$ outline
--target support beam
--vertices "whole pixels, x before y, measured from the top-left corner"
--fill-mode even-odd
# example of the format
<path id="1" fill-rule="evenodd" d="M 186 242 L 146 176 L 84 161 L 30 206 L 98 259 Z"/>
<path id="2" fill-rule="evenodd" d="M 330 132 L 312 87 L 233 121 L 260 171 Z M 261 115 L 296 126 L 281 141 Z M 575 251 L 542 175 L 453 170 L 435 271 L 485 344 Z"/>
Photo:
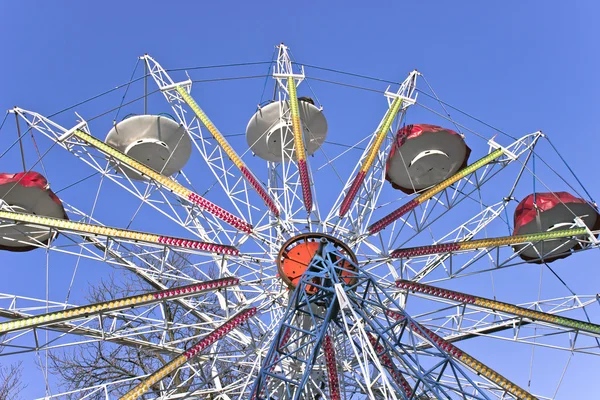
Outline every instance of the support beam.
<path id="1" fill-rule="evenodd" d="M 87 123 L 83 120 L 73 128 L 68 130 L 40 114 L 16 107 L 9 111 L 22 117 L 30 127 L 49 137 L 64 148 L 70 150 L 74 142 L 68 140 L 73 136 L 77 138 L 77 144 L 83 143 L 96 149 L 120 164 L 150 179 L 158 185 L 174 194 L 185 201 L 198 206 L 203 210 L 216 217 L 242 232 L 251 234 L 253 228 L 250 224 L 213 203 L 168 177 L 163 175 L 94 137 L 87 131 Z"/>
<path id="2" fill-rule="evenodd" d="M 401 372 L 394 366 L 392 361 L 382 344 L 379 344 L 376 337 L 372 333 L 369 337 L 370 342 L 376 351 L 380 359 L 382 364 L 387 370 L 390 375 L 403 390 L 407 397 L 409 398 L 413 395 L 413 391 L 409 383 Z"/>
<path id="3" fill-rule="evenodd" d="M 252 388 L 250 398 L 257 400 L 276 398 L 296 399 L 327 395 L 323 390 L 329 378 L 323 373 L 334 370 L 333 355 L 327 337 L 347 337 L 344 365 L 350 365 L 348 382 L 339 382 L 341 388 L 364 394 L 372 398 L 406 399 L 423 394 L 433 395 L 442 398 L 452 398 L 456 395 L 466 398 L 489 398 L 488 393 L 499 390 L 512 390 L 513 384 L 507 381 L 491 381 L 495 387 L 478 387 L 461 364 L 471 359 L 458 360 L 423 331 L 401 307 L 389 291 L 381 286 L 374 277 L 354 265 L 350 256 L 339 251 L 323 237 L 318 249 L 291 296 L 289 304 Z M 425 354 L 416 350 L 415 346 L 423 338 L 433 346 Z M 399 376 L 400 370 L 415 381 L 414 388 Z M 464 379 L 473 389 L 465 390 Z M 330 398 L 335 396 L 335 390 L 330 393 Z M 456 386 L 448 385 L 450 379 Z M 344 374 L 339 379 L 348 379 Z M 433 367 L 424 367 L 432 363 Z"/>
<path id="4" fill-rule="evenodd" d="M 435 297 L 453 300 L 459 302 L 495 311 L 503 312 L 536 321 L 564 327 L 594 334 L 600 336 L 600 325 L 538 311 L 525 308 L 506 303 L 454 291 L 414 282 L 403 280 L 396 281 L 396 286 L 407 291 L 419 292 Z"/>
<path id="5" fill-rule="evenodd" d="M 354 199 L 359 191 L 366 176 L 376 159 L 384 140 L 387 136 L 392 124 L 402 107 L 403 103 L 407 105 L 412 105 L 416 100 L 416 96 L 412 97 L 416 86 L 416 79 L 419 74 L 417 71 L 413 71 L 400 87 L 397 93 L 386 93 L 387 96 L 392 98 L 390 106 L 379 125 L 374 135 L 374 139 L 368 149 L 363 156 L 361 165 L 346 193 L 339 209 L 339 218 L 344 217 L 346 213 L 350 210 Z"/>
<path id="6" fill-rule="evenodd" d="M 488 335 L 510 329 L 520 328 L 531 323 L 531 322 L 518 318 L 508 320 L 499 322 L 488 326 L 461 332 L 457 334 L 450 335 L 443 337 L 446 342 L 453 343 L 477 337 Z M 431 344 L 428 342 L 423 342 L 415 346 L 417 350 L 422 350 L 431 348 Z"/>
<path id="7" fill-rule="evenodd" d="M 173 180 L 146 166 L 123 153 L 113 148 L 80 129 L 76 129 L 73 133 L 76 137 L 93 146 L 104 153 L 116 159 L 128 167 L 144 176 L 146 176 L 185 200 L 197 205 L 204 210 L 243 232 L 248 233 L 252 233 L 252 226 L 220 207 Z"/>
<path id="8" fill-rule="evenodd" d="M 230 246 L 174 237 L 110 227 L 94 224 L 80 222 L 76 222 L 63 219 L 41 216 L 25 213 L 19 213 L 8 211 L 0 211 L 0 220 L 7 220 L 19 223 L 24 223 L 73 232 L 77 234 L 99 236 L 121 239 L 127 239 L 143 243 L 164 246 L 166 245 L 220 254 L 233 255 L 238 255 L 239 251 L 234 247 Z"/>
<path id="9" fill-rule="evenodd" d="M 535 397 L 497 372 L 466 353 L 455 346 L 449 343 L 433 332 L 414 321 L 411 323 L 416 334 L 434 342 L 440 347 L 454 358 L 461 362 L 465 366 L 488 380 L 492 383 L 500 387 L 519 400 L 539 400 Z"/>
<path id="10" fill-rule="evenodd" d="M 257 308 L 251 308 L 237 314 L 212 332 L 181 355 L 172 360 L 146 378 L 140 383 L 122 397 L 121 400 L 134 400 L 139 398 L 151 388 L 151 386 L 159 382 L 167 376 L 186 363 L 194 359 L 204 350 L 225 336 L 235 328 L 246 321 L 257 313 Z"/>
<path id="11" fill-rule="evenodd" d="M 163 301 L 182 298 L 205 293 L 227 287 L 235 286 L 239 284 L 239 279 L 235 278 L 224 278 L 221 279 L 177 287 L 161 291 L 152 292 L 141 295 L 125 297 L 104 302 L 95 303 L 69 309 L 43 314 L 37 316 L 24 318 L 8 322 L 0 323 L 0 333 L 5 333 L 63 322 L 100 315 L 109 312 L 111 312 L 159 303 Z"/>
<path id="12" fill-rule="evenodd" d="M 116 344 L 122 346 L 126 346 L 134 348 L 142 348 L 146 350 L 157 354 L 174 355 L 178 355 L 182 352 L 176 348 L 136 339 L 125 337 L 113 337 L 100 330 L 87 327 L 82 327 L 66 322 L 60 322 L 47 327 L 41 327 L 44 329 L 96 339 Z M 10 310 L 0 309 L 0 317 L 17 320 L 22 319 L 33 318 L 33 316 L 21 312 Z M 32 348 L 30 351 L 37 350 Z"/>
<path id="13" fill-rule="evenodd" d="M 379 232 L 392 223 L 408 213 L 418 206 L 465 177 L 495 160 L 504 154 L 504 149 L 500 148 L 461 170 L 449 178 L 429 189 L 415 198 L 406 203 L 391 213 L 377 221 L 368 227 L 368 232 L 372 235 Z"/>
<path id="14" fill-rule="evenodd" d="M 206 114 L 195 101 L 182 85 L 176 85 L 175 89 L 179 94 L 186 104 L 190 107 L 197 117 L 212 135 L 223 150 L 227 154 L 234 164 L 240 171 L 249 184 L 258 194 L 267 206 L 276 217 L 279 216 L 279 210 L 274 201 L 234 150 L 230 145 L 225 138 L 211 121 Z"/>

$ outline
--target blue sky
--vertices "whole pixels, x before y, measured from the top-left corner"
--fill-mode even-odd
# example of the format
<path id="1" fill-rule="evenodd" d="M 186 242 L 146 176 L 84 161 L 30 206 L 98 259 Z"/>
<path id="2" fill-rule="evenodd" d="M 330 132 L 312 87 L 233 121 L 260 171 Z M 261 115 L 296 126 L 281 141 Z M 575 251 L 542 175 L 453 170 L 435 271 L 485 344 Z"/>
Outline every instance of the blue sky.
<path id="1" fill-rule="evenodd" d="M 327 2 L 207 2 L 105 1 L 97 3 L 68 1 L 6 1 L 0 3 L 0 30 L 3 56 L 0 65 L 0 109 L 5 110 L 17 105 L 47 115 L 127 81 L 139 55 L 149 53 L 167 67 L 178 67 L 269 60 L 277 43 L 286 42 L 299 62 L 401 81 L 411 69 L 418 68 L 444 100 L 516 136 L 540 129 L 547 133 L 582 179 L 594 198 L 600 198 L 593 162 L 599 152 L 596 140 L 600 58 L 597 51 L 600 28 L 596 21 L 600 5 L 594 1 L 562 2 L 553 0 L 521 2 L 440 1 L 406 2 Z M 231 91 L 219 93 L 206 89 L 213 103 L 205 107 L 224 132 L 241 132 L 260 96 L 262 81 L 249 88 L 253 101 L 228 99 L 240 86 L 228 84 Z M 319 85 L 325 107 L 351 124 L 355 114 L 336 110 L 336 94 Z M 573 389 L 593 376 L 598 364 L 577 369 L 581 375 L 568 378 Z M 589 264 L 571 278 L 576 285 L 581 273 L 598 275 Z M 25 397 L 43 394 L 37 384 L 31 384 Z M 2 172 L 19 168 L 0 160 Z M 0 282 L 0 292 L 7 292 L 13 282 Z M 561 268 L 580 267 L 565 261 Z M 8 257 L 0 253 L 0 265 L 4 265 Z M 3 150 L 9 142 L 3 136 L 0 140 Z M 19 274 L 10 271 L 11 278 L 19 282 Z M 221 105 L 224 101 L 232 105 L 226 112 Z M 71 113 L 63 123 L 75 123 Z M 350 107 L 348 98 L 338 104 Z M 23 266 L 34 274 L 35 267 Z M 15 133 L 2 130 L 2 136 Z"/>

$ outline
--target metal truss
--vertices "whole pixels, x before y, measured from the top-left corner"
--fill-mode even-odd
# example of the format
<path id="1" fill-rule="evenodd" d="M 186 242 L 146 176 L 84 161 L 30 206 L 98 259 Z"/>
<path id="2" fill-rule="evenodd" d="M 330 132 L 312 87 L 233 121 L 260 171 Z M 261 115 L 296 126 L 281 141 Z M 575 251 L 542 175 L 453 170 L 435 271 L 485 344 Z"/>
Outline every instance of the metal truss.
<path id="1" fill-rule="evenodd" d="M 463 369 L 464 365 L 475 370 L 484 368 L 481 363 L 457 351 L 446 346 L 443 340 L 407 315 L 397 302 L 369 275 L 361 270 L 323 238 L 319 248 L 295 290 L 271 346 L 263 361 L 261 369 L 252 389 L 252 399 L 284 398 L 299 399 L 327 396 L 325 375 L 339 374 L 327 361 L 333 358 L 331 341 L 340 344 L 335 353 L 345 355 L 343 367 L 348 363 L 348 372 L 338 377 L 345 397 L 362 394 L 370 398 L 408 398 L 406 389 L 396 377 L 402 374 L 415 382 L 410 389 L 411 394 L 430 394 L 440 398 L 452 398 L 457 394 L 464 398 L 485 399 L 494 398 L 472 382 L 473 377 Z M 463 391 L 459 377 L 471 383 L 472 391 Z M 420 337 L 430 343 L 430 349 L 417 348 Z M 509 390 L 502 386 L 511 385 L 497 379 L 496 391 Z M 442 378 L 448 380 L 453 376 L 457 381 L 441 385 Z M 354 384 L 346 382 L 347 375 L 352 377 Z M 328 392 L 336 394 L 338 389 L 330 387 Z"/>
<path id="2" fill-rule="evenodd" d="M 280 206 L 276 201 L 272 199 L 272 194 L 258 190 L 261 198 L 269 205 L 266 212 L 255 205 L 256 200 L 251 200 L 249 193 L 262 186 L 236 153 L 208 119 L 202 121 L 198 114 L 195 104 L 190 96 L 192 81 L 175 82 L 158 62 L 146 54 L 140 58 L 146 63 L 149 72 L 170 105 L 177 119 L 185 128 L 190 136 L 195 147 L 208 166 L 239 215 L 245 215 L 251 224 L 263 224 L 279 214 L 273 210 L 279 210 Z M 217 140 L 209 140 L 202 128 L 203 124 Z M 190 117 L 187 112 L 190 108 L 197 114 Z M 229 160 L 233 160 L 233 164 Z"/>
<path id="3" fill-rule="evenodd" d="M 442 254 L 420 256 L 416 255 L 406 260 L 400 260 L 399 271 L 396 276 L 412 279 L 419 281 L 437 269 L 441 271 L 425 280 L 430 283 L 450 279 L 467 276 L 490 271 L 522 265 L 536 261 L 542 262 L 557 257 L 564 256 L 587 250 L 598 248 L 598 243 L 590 241 L 588 237 L 573 236 L 571 240 L 577 241 L 579 249 L 571 250 L 569 244 L 564 244 L 543 255 L 538 253 L 538 258 L 531 260 L 525 261 L 519 257 L 522 252 L 531 249 L 537 249 L 536 245 L 541 245 L 545 241 L 541 239 L 529 241 L 518 250 L 514 250 L 510 245 L 495 244 L 475 249 L 456 251 L 449 251 Z M 456 243 L 467 243 L 469 240 L 462 240 Z M 487 262 L 477 262 L 483 260 Z"/>
<path id="4" fill-rule="evenodd" d="M 412 71 L 396 92 L 385 91 L 385 95 L 388 100 L 389 109 L 379 124 L 374 134 L 370 139 L 366 148 L 359 159 L 352 173 L 352 177 L 347 180 L 342 191 L 324 221 L 325 229 L 330 232 L 334 230 L 347 233 L 352 232 L 362 232 L 364 225 L 369 223 L 370 217 L 373 211 L 377 206 L 377 202 L 385 181 L 385 162 L 393 141 L 393 135 L 395 131 L 389 129 L 393 126 L 397 129 L 403 120 L 405 112 L 417 100 L 416 85 L 417 78 L 420 74 L 416 71 Z"/>
<path id="5" fill-rule="evenodd" d="M 73 135 L 75 130 L 82 130 L 89 134 L 88 125 L 82 120 L 72 129 L 65 128 L 38 113 L 16 107 L 11 111 L 23 119 L 29 127 L 39 132 L 51 140 L 57 145 L 65 149 L 94 170 L 137 198 L 141 202 L 157 211 L 192 234 L 205 240 L 218 241 L 225 243 L 237 242 L 235 238 L 238 232 L 229 228 L 218 219 L 206 212 L 202 213 L 193 203 L 184 201 L 178 196 L 172 196 L 169 190 L 161 190 L 161 185 L 157 182 L 152 180 L 142 181 L 134 181 L 126 175 L 120 174 L 113 171 L 113 166 L 122 164 L 118 160 L 86 142 Z"/>
<path id="6" fill-rule="evenodd" d="M 282 158 L 282 162 L 267 162 L 267 170 L 269 178 L 268 185 L 270 192 L 274 194 L 282 208 L 282 214 L 277 226 L 273 226 L 273 236 L 277 237 L 280 232 L 285 232 L 292 236 L 307 231 L 315 231 L 319 229 L 321 222 L 318 202 L 315 190 L 314 177 L 309 166 L 309 160 L 303 155 L 301 162 L 296 155 L 296 144 L 292 145 L 294 143 L 296 134 L 293 129 L 298 129 L 298 135 L 302 135 L 302 126 L 295 127 L 299 122 L 299 117 L 293 117 L 294 107 L 287 107 L 293 103 L 290 98 L 290 90 L 297 102 L 296 89 L 304 79 L 305 75 L 303 66 L 298 72 L 294 72 L 293 63 L 290 57 L 287 46 L 280 44 L 278 48 L 278 55 L 272 77 L 276 80 L 275 94 L 279 107 L 279 120 L 274 124 L 281 127 L 283 134 L 280 141 Z M 310 206 L 308 210 L 305 198 L 304 191 L 310 198 Z M 297 229 L 299 224 L 303 224 L 307 227 L 301 230 Z M 263 136 L 256 140 L 264 139 Z M 299 163 L 303 165 L 299 168 Z M 302 180 L 302 175 L 306 176 Z"/>
<path id="7" fill-rule="evenodd" d="M 39 328 L 31 328 L 16 334 L 2 336 L 2 344 L 6 350 L 3 355 L 19 354 L 27 352 L 42 351 L 60 348 L 70 345 L 76 345 L 92 341 L 104 341 L 121 346 L 126 346 L 134 348 L 143 348 L 150 352 L 169 355 L 177 355 L 182 352 L 176 347 L 165 344 L 159 344 L 122 334 L 105 330 L 105 324 L 97 325 L 97 318 L 89 319 L 75 323 L 67 322 L 56 323 L 49 327 Z M 27 298 L 8 294 L 0 294 L 0 302 L 3 306 L 0 310 L 0 316 L 12 320 L 32 318 L 36 314 L 30 314 L 20 310 L 37 311 L 45 311 L 49 305 L 56 309 L 66 309 L 68 305 L 63 303 L 51 302 L 40 299 Z M 40 335 L 41 331 L 46 330 L 58 332 L 56 336 L 52 336 L 50 341 L 46 343 L 42 342 L 44 335 Z M 27 337 L 32 334 L 32 339 Z"/>
<path id="8" fill-rule="evenodd" d="M 394 233 L 390 241 L 383 241 L 386 248 L 401 247 L 464 200 L 473 200 L 472 196 L 481 189 L 484 184 L 492 179 L 503 169 L 513 162 L 521 158 L 527 159 L 541 136 L 541 131 L 532 134 L 526 135 L 505 147 L 501 146 L 491 139 L 489 143 L 490 151 L 488 157 L 483 157 L 480 161 L 484 160 L 489 157 L 490 161 L 479 164 L 475 163 L 454 175 L 445 181 L 421 194 L 395 211 L 401 210 L 405 211 L 400 217 L 393 213 L 389 214 L 390 220 L 385 226 L 390 226 Z M 378 235 L 383 228 L 379 229 L 374 232 L 370 230 L 386 216 L 368 227 L 362 226 L 359 232 L 365 232 L 352 239 L 354 244 L 359 244 L 371 235 Z M 405 228 L 410 232 L 402 236 L 402 242 L 397 239 Z M 480 198 L 474 200 L 480 205 Z M 395 206 L 395 204 L 389 204 L 385 207 Z M 518 183 L 518 177 L 514 185 Z"/>
<path id="9" fill-rule="evenodd" d="M 579 353 L 594 355 L 600 355 L 600 330 L 585 320 L 572 320 L 573 316 L 585 316 L 586 309 L 598 306 L 598 295 L 572 295 L 558 298 L 546 299 L 517 305 L 527 311 L 522 315 L 517 316 L 500 308 L 490 309 L 463 302 L 458 299 L 442 299 L 442 305 L 437 297 L 434 303 L 427 303 L 434 308 L 425 312 L 413 314 L 423 325 L 427 326 L 446 340 L 453 343 L 476 337 L 484 337 Z M 421 293 L 410 293 L 409 298 L 414 296 L 431 300 L 433 296 Z M 546 318 L 542 319 L 535 318 L 535 315 L 529 315 L 528 311 L 546 314 Z M 428 343 L 420 343 L 418 348 L 429 348 Z M 571 325 L 561 324 L 568 319 Z"/>

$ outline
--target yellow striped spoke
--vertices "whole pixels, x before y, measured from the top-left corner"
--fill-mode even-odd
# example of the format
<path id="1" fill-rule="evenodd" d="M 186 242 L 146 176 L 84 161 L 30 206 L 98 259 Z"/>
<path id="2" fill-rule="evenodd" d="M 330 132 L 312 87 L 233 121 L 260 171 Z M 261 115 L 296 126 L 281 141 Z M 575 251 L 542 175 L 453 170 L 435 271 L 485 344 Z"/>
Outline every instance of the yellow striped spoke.
<path id="1" fill-rule="evenodd" d="M 231 255 L 238 255 L 239 251 L 235 248 L 231 246 L 205 242 L 194 240 L 179 238 L 149 233 L 116 228 L 49 217 L 40 216 L 32 214 L 11 212 L 7 211 L 0 211 L 0 219 L 42 226 L 59 230 L 71 231 L 80 234 L 86 234 L 121 239 L 127 239 L 139 242 L 164 246 L 167 245 L 196 250 Z"/>
<path id="2" fill-rule="evenodd" d="M 239 285 L 239 279 L 235 278 L 225 278 L 216 280 L 197 283 L 168 289 L 160 291 L 151 292 L 141 295 L 125 297 L 104 302 L 95 303 L 55 312 L 48 313 L 32 317 L 21 318 L 11 321 L 0 323 L 0 333 L 5 333 L 13 331 L 47 325 L 55 323 L 78 319 L 115 311 L 153 304 L 159 302 L 192 296 L 224 288 Z"/>
<path id="3" fill-rule="evenodd" d="M 467 367 L 494 384 L 503 389 L 520 400 L 539 400 L 535 397 L 524 389 L 515 384 L 503 376 L 452 344 L 447 341 L 429 329 L 412 320 L 411 327 L 414 333 L 435 344 L 449 355 L 457 360 Z"/>
<path id="4" fill-rule="evenodd" d="M 298 100 L 296 90 L 295 82 L 293 77 L 289 75 L 287 83 L 290 101 L 291 118 L 294 137 L 294 144 L 295 152 L 298 163 L 299 174 L 303 195 L 305 209 L 310 213 L 312 209 L 312 197 L 310 177 L 308 173 L 306 161 L 306 156 L 303 137 L 303 132 L 300 119 Z"/>
<path id="5" fill-rule="evenodd" d="M 252 226 L 244 221 L 178 183 L 147 166 L 130 157 L 118 150 L 108 145 L 87 133 L 77 129 L 74 133 L 75 136 L 137 172 L 153 180 L 179 197 L 198 205 L 199 207 L 241 231 L 248 233 L 252 233 Z"/>
<path id="6" fill-rule="evenodd" d="M 387 111 L 383 119 L 379 128 L 375 134 L 375 139 L 371 145 L 360 169 L 353 181 L 340 206 L 339 215 L 341 218 L 350 210 L 352 203 L 358 192 L 367 174 L 374 162 L 386 136 L 393 122 L 401 107 L 403 101 L 401 97 L 396 97 Z"/>
<path id="7" fill-rule="evenodd" d="M 422 293 L 436 297 L 448 299 L 473 305 L 479 307 L 511 314 L 536 321 L 540 321 L 565 327 L 600 334 L 600 325 L 555 315 L 539 311 L 529 309 L 502 302 L 471 295 L 405 280 L 400 280 L 396 282 L 397 287 L 410 291 Z"/>
<path id="8" fill-rule="evenodd" d="M 203 124 L 226 154 L 240 171 L 249 184 L 253 187 L 264 202 L 274 214 L 275 216 L 279 216 L 279 211 L 274 201 L 268 193 L 256 178 L 231 146 L 226 139 L 216 127 L 188 92 L 181 86 L 176 86 L 175 89 L 184 101 L 192 110 L 201 123 Z"/>
<path id="9" fill-rule="evenodd" d="M 405 258 L 437 254 L 442 254 L 464 250 L 474 250 L 499 246 L 505 246 L 530 242 L 533 243 L 541 241 L 546 241 L 564 238 L 580 236 L 590 234 L 586 228 L 573 228 L 575 229 L 557 230 L 537 233 L 490 238 L 451 243 L 446 243 L 410 248 L 401 248 L 393 251 L 390 255 L 393 258 Z"/>
<path id="10" fill-rule="evenodd" d="M 472 164 L 466 167 L 442 182 L 434 186 L 386 216 L 374 223 L 368 227 L 369 234 L 375 234 L 394 222 L 414 209 L 418 206 L 467 176 L 495 160 L 505 153 L 504 148 L 499 148 L 491 153 Z"/>
<path id="11" fill-rule="evenodd" d="M 194 358 L 204 350 L 222 338 L 238 326 L 246 321 L 257 313 L 257 308 L 251 308 L 238 314 L 216 329 L 199 342 L 193 346 L 183 354 L 177 357 L 156 371 L 146 378 L 139 384 L 123 396 L 120 400 L 134 400 L 139 398 L 150 389 L 151 386 L 159 382 L 167 376 L 171 374 L 180 367 Z"/>

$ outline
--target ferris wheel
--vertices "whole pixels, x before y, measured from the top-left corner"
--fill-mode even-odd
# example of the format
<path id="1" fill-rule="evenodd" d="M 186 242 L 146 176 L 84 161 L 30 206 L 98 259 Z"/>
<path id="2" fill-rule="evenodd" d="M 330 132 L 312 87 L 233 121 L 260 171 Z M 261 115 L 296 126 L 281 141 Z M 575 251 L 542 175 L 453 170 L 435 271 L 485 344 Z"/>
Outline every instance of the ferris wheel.
<path id="1" fill-rule="evenodd" d="M 295 62 L 288 47 L 280 43 L 271 62 L 188 68 L 191 74 L 208 74 L 194 80 L 182 69 L 166 69 L 148 54 L 139 58 L 143 76 L 53 115 L 18 107 L 10 110 L 2 125 L 0 192 L 0 246 L 3 264 L 21 267 L 8 275 L 0 295 L 0 357 L 7 361 L 28 359 L 39 367 L 26 378 L 40 382 L 42 398 L 279 399 L 534 399 L 569 398 L 578 369 L 596 363 L 600 350 L 600 312 L 597 293 L 573 291 L 573 281 L 582 279 L 573 265 L 597 248 L 600 220 L 595 202 L 548 137 L 541 132 L 507 134 L 442 101 L 417 69 L 395 82 Z M 213 77 L 206 72 L 226 68 L 264 69 L 261 75 Z M 258 98 L 238 82 L 261 81 L 263 96 L 252 112 L 247 99 Z M 331 95 L 320 104 L 319 88 Z M 346 105 L 336 110 L 336 97 Z M 219 90 L 203 84 L 227 85 Z"/>

